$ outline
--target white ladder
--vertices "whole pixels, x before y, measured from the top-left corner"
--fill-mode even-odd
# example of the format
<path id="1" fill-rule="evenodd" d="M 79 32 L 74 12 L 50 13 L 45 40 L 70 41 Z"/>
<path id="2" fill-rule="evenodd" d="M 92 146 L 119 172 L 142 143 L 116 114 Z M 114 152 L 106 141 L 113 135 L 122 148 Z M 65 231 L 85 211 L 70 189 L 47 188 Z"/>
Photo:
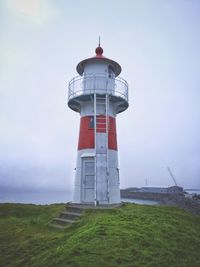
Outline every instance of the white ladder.
<path id="1" fill-rule="evenodd" d="M 109 123 L 109 96 L 108 94 L 100 95 L 94 94 L 94 130 L 95 150 L 95 207 L 98 203 L 97 196 L 97 156 L 101 154 L 102 156 L 102 154 L 106 156 L 106 172 L 107 192 L 107 200 L 109 204 L 109 164 L 108 143 Z M 97 148 L 97 133 L 105 133 L 105 137 L 106 141 L 105 143 L 105 147 L 103 147 L 102 151 L 99 151 L 99 148 Z"/>

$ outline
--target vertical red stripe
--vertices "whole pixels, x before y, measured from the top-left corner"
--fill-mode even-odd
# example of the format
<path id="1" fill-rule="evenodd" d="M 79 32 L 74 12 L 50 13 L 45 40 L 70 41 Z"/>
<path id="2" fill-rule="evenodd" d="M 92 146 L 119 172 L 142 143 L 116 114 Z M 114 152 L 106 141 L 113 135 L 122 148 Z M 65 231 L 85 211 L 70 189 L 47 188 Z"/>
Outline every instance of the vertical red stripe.
<path id="1" fill-rule="evenodd" d="M 117 139 L 116 124 L 116 119 L 112 117 L 109 117 L 109 126 L 108 141 L 108 148 L 110 149 L 117 150 Z"/>
<path id="2" fill-rule="evenodd" d="M 78 146 L 78 150 L 89 148 L 94 148 L 94 128 L 89 128 L 90 124 L 90 121 L 91 117 L 89 116 L 85 117 L 82 117 L 80 123 L 79 140 Z"/>

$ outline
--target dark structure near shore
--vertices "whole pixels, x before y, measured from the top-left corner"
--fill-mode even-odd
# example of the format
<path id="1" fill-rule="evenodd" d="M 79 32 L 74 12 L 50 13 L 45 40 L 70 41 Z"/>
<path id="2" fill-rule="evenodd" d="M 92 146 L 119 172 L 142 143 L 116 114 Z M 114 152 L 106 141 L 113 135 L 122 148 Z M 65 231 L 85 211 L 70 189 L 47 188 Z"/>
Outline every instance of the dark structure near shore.
<path id="1" fill-rule="evenodd" d="M 123 192 L 131 193 L 134 192 L 134 193 L 138 192 L 145 193 L 153 193 L 170 194 L 176 194 L 183 193 L 183 188 L 179 186 L 173 186 L 169 187 L 140 187 L 142 188 L 132 187 L 124 189 L 121 190 L 121 194 Z"/>
<path id="2" fill-rule="evenodd" d="M 161 202 L 164 202 L 165 199 L 173 199 L 178 197 L 179 196 L 183 196 L 184 194 L 183 188 L 178 186 L 174 186 L 170 187 L 142 187 L 140 188 L 132 187 L 120 190 L 121 196 L 121 198 L 126 198 L 144 199 L 153 200 Z"/>

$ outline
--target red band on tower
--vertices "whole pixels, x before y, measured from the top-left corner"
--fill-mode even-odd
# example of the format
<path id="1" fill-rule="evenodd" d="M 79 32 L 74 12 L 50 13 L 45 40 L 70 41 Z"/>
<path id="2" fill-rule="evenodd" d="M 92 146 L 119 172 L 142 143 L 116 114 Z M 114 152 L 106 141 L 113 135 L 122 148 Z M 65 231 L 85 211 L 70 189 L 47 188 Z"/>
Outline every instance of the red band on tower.
<path id="1" fill-rule="evenodd" d="M 78 150 L 85 149 L 94 148 L 94 117 L 92 116 L 81 117 L 80 128 L 79 137 Z M 108 149 L 117 150 L 117 144 L 116 125 L 116 121 L 114 117 L 109 116 L 108 121 L 109 119 L 108 132 Z M 106 133 L 105 125 L 106 121 L 106 116 L 97 116 L 97 122 L 96 120 L 97 126 L 96 124 L 97 129 L 97 133 Z"/>

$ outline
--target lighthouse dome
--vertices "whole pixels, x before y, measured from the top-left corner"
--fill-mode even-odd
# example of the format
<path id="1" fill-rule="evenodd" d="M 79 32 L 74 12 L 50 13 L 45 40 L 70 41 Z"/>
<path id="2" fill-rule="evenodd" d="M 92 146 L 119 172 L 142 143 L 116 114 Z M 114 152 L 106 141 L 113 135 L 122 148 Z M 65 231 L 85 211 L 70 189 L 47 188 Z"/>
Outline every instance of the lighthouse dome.
<path id="1" fill-rule="evenodd" d="M 102 65 L 107 66 L 108 73 L 110 69 L 112 70 L 116 78 L 121 72 L 121 66 L 116 62 L 108 58 L 103 56 L 103 48 L 99 45 L 95 50 L 96 55 L 94 57 L 88 58 L 82 61 L 77 65 L 76 69 L 78 73 L 82 76 L 83 75 L 85 71 L 85 67 L 90 65 L 91 64 L 94 68 L 94 64 L 98 65 Z"/>

